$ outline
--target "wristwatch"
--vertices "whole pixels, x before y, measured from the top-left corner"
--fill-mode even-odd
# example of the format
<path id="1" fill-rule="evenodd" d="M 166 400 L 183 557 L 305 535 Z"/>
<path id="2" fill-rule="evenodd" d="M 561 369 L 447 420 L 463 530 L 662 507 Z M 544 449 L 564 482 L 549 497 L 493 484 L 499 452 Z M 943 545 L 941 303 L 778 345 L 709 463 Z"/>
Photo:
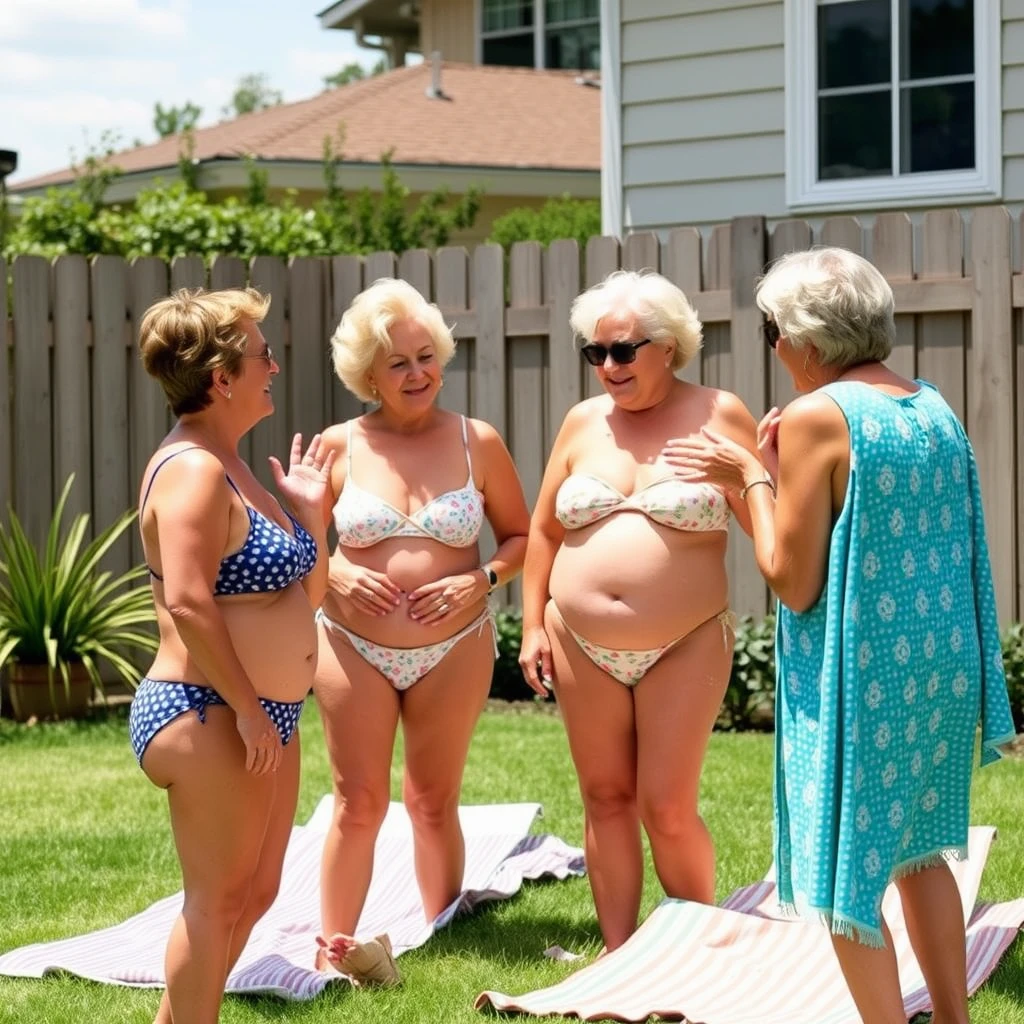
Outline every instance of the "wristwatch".
<path id="1" fill-rule="evenodd" d="M 498 586 L 499 578 L 497 573 L 489 564 L 485 563 L 479 567 L 487 579 L 488 583 L 488 592 L 492 591 Z"/>

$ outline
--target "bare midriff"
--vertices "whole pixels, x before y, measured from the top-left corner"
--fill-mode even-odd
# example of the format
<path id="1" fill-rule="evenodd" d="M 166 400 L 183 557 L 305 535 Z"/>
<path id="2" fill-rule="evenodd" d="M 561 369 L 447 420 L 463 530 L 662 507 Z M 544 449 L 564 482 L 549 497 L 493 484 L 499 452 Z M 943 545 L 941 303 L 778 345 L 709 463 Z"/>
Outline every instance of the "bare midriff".
<path id="1" fill-rule="evenodd" d="M 728 582 L 725 563 L 726 531 L 687 532 L 661 526 L 637 511 L 621 511 L 582 529 L 568 531 L 556 555 L 550 576 L 549 593 L 567 626 L 584 637 L 606 647 L 623 650 L 644 650 L 659 647 L 687 634 L 728 607 Z"/>
<path id="2" fill-rule="evenodd" d="M 302 701 L 311 688 L 316 665 L 316 631 L 310 604 L 300 583 L 296 581 L 283 590 L 266 593 L 221 597 L 216 600 L 235 651 L 257 695 L 262 698 L 285 702 Z M 162 643 L 148 675 L 156 679 L 213 686 L 188 654 L 165 607 L 158 599 L 157 611 Z"/>
<path id="3" fill-rule="evenodd" d="M 445 577 L 475 572 L 481 563 L 477 544 L 461 548 L 453 548 L 428 538 L 403 537 L 386 539 L 366 548 L 344 548 L 343 555 L 350 562 L 387 575 L 402 591 L 400 604 L 384 616 L 362 613 L 350 603 L 340 601 L 330 589 L 322 606 L 325 614 L 354 633 L 372 642 L 398 648 L 411 648 L 436 643 L 456 633 L 480 615 L 487 603 L 484 598 L 462 608 L 454 609 L 439 622 L 425 625 L 411 617 L 407 595 L 419 587 Z"/>

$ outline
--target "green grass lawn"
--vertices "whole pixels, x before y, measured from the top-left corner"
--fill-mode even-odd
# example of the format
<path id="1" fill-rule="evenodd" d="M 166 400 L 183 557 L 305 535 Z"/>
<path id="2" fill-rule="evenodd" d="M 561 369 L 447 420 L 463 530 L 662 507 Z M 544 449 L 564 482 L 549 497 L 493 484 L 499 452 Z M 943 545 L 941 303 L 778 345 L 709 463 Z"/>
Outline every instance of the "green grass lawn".
<path id="1" fill-rule="evenodd" d="M 0 721 L 0 892 L 0 952 L 32 942 L 61 938 L 117 923 L 180 887 L 163 795 L 137 769 L 127 741 L 125 714 L 120 710 L 96 721 L 29 728 Z M 269 998 L 227 997 L 220 1020 L 234 1024 L 283 1020 L 317 1024 L 389 1024 L 481 1022 L 485 1017 L 471 1008 L 474 997 L 485 988 L 517 993 L 554 983 L 578 966 L 546 960 L 540 953 L 551 944 L 594 955 L 601 945 L 585 878 L 565 882 L 529 883 L 512 900 L 487 906 L 400 959 L 405 986 L 388 992 L 330 991 L 311 1003 L 292 1004 Z M 488 710 L 480 723 L 470 755 L 463 797 L 465 803 L 540 801 L 545 815 L 536 828 L 581 843 L 581 806 L 559 718 L 527 706 Z M 770 861 L 772 740 L 769 735 L 714 735 L 703 777 L 702 809 L 715 838 L 719 855 L 718 896 L 761 876 Z M 0 1021 L 33 1024 L 151 1022 L 160 994 L 63 978 L 38 981 L 0 978 Z M 987 768 L 975 780 L 973 821 L 994 824 L 1001 830 L 982 883 L 982 899 L 1009 899 L 1024 895 L 1024 827 L 1020 794 L 1024 789 L 1024 760 Z M 973 1024 L 1024 1024 L 1024 942 L 1017 941 L 992 979 L 972 1001 Z M 312 701 L 302 721 L 303 773 L 298 821 L 305 821 L 330 784 L 320 722 Z M 655 907 L 660 895 L 649 862 L 643 914 Z"/>

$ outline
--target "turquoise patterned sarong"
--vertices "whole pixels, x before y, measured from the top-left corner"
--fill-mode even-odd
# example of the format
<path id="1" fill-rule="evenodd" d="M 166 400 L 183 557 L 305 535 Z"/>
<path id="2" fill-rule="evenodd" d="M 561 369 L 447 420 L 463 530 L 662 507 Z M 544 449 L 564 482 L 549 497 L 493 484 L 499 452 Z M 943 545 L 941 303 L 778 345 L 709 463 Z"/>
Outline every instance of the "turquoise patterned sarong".
<path id="1" fill-rule="evenodd" d="M 859 382 L 840 382 L 821 388 L 844 412 L 851 438 L 850 476 L 845 504 L 832 532 L 825 589 L 813 609 L 798 614 L 780 605 L 776 640 L 778 673 L 776 723 L 775 856 L 780 900 L 801 914 L 823 918 L 834 932 L 874 945 L 882 945 L 880 902 L 889 880 L 948 856 L 966 855 L 969 793 L 977 723 L 982 719 L 982 765 L 999 758 L 997 746 L 1013 737 L 976 466 L 968 439 L 951 409 L 930 384 L 909 397 L 893 397 Z"/>

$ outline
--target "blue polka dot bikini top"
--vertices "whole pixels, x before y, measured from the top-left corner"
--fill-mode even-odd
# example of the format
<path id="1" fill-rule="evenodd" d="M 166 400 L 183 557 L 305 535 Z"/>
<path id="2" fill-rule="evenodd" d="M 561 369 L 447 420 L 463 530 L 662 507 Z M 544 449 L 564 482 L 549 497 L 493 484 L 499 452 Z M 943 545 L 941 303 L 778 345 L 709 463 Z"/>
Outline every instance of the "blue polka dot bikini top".
<path id="1" fill-rule="evenodd" d="M 317 562 L 318 548 L 315 539 L 291 514 L 284 510 L 293 524 L 294 536 L 246 503 L 233 481 L 225 474 L 227 482 L 242 501 L 249 518 L 250 528 L 242 548 L 222 558 L 213 591 L 215 597 L 279 591 L 309 574 Z M 162 460 L 153 470 L 140 507 L 140 519 L 157 473 L 172 458 L 197 446 L 192 446 L 172 453 Z M 163 578 L 147 565 L 151 575 L 160 582 Z"/>

